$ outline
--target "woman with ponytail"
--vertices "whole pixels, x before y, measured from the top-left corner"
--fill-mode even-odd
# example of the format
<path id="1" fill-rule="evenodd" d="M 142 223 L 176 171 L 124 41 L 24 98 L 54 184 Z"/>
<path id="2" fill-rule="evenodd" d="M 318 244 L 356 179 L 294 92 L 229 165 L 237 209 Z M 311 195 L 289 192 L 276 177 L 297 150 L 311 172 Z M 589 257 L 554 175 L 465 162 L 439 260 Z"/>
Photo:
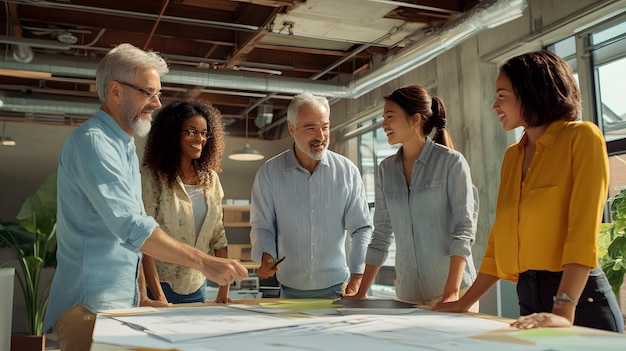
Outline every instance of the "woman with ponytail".
<path id="1" fill-rule="evenodd" d="M 399 300 L 416 304 L 433 306 L 440 301 L 456 301 L 472 283 L 476 276 L 471 249 L 475 236 L 478 207 L 478 199 L 467 162 L 461 154 L 455 150 L 447 129 L 445 105 L 439 97 L 431 97 L 425 87 L 414 85 L 398 89 L 385 97 L 383 128 L 391 145 L 402 144 L 397 153 L 384 159 L 379 166 L 376 182 L 374 223 L 375 229 L 366 256 L 366 267 L 361 285 L 356 295 L 343 297 L 349 299 L 365 299 L 367 292 L 386 257 L 392 238 L 396 240 L 396 295 Z M 434 137 L 429 137 L 435 129 Z"/>

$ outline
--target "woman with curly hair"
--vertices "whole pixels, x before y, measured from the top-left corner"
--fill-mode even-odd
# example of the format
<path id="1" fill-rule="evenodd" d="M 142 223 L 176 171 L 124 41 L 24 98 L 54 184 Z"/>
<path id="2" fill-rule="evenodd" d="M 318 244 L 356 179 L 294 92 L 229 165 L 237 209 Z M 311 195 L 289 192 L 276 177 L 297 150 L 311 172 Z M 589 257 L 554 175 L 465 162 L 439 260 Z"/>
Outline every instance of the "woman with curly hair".
<path id="1" fill-rule="evenodd" d="M 223 224 L 222 207 L 223 190 L 218 177 L 224 146 L 220 112 L 209 103 L 197 101 L 176 101 L 161 109 L 154 119 L 146 144 L 142 168 L 143 201 L 147 213 L 155 218 L 162 228 L 173 237 L 198 249 L 220 257 L 227 257 L 227 241 Z M 163 306 L 172 303 L 204 302 L 207 298 L 205 277 L 197 270 L 169 263 L 154 260 L 149 256 L 144 255 L 139 281 L 141 305 Z M 215 302 L 228 302 L 228 287 L 220 286 Z"/>

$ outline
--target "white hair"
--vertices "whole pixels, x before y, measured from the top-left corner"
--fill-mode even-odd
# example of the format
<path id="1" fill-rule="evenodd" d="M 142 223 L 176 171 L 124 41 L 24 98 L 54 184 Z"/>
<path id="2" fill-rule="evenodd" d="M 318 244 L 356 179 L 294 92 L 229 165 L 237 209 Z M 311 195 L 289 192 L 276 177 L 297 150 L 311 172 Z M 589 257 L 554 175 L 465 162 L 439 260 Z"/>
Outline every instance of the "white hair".
<path id="1" fill-rule="evenodd" d="M 328 113 L 330 113 L 330 109 L 328 100 L 324 97 L 320 96 L 316 96 L 309 93 L 303 93 L 295 96 L 288 106 L 287 115 L 287 122 L 293 126 L 296 126 L 298 115 L 300 108 L 304 105 L 310 105 L 322 108 Z"/>
<path id="2" fill-rule="evenodd" d="M 96 72 L 96 88 L 101 103 L 106 103 L 108 99 L 108 86 L 111 81 L 119 80 L 125 82 L 133 82 L 137 80 L 140 71 L 146 69 L 154 69 L 161 76 L 169 72 L 168 66 L 164 59 L 154 52 L 150 51 L 145 51 L 132 45 L 127 43 L 123 43 L 110 50 L 100 62 Z"/>

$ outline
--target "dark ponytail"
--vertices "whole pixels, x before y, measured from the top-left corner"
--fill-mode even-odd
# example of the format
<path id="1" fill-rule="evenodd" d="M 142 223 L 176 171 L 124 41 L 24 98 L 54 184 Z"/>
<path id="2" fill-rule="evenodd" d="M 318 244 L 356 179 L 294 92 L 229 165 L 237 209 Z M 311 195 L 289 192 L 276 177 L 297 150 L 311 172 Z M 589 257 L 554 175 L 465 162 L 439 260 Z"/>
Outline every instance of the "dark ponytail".
<path id="1" fill-rule="evenodd" d="M 432 115 L 428 120 L 436 130 L 433 140 L 435 142 L 443 145 L 451 149 L 454 149 L 454 146 L 451 137 L 447 128 L 446 111 L 445 106 L 443 102 L 439 97 L 436 96 L 432 98 Z"/>
<path id="2" fill-rule="evenodd" d="M 430 135 L 434 127 L 436 132 L 433 138 L 434 142 L 441 144 L 449 148 L 454 149 L 452 140 L 447 129 L 446 109 L 442 100 L 438 97 L 431 97 L 426 88 L 416 85 L 412 85 L 395 90 L 390 94 L 384 97 L 385 100 L 392 101 L 399 105 L 404 111 L 410 120 L 414 114 L 418 113 L 424 117 L 423 129 L 424 135 Z"/>

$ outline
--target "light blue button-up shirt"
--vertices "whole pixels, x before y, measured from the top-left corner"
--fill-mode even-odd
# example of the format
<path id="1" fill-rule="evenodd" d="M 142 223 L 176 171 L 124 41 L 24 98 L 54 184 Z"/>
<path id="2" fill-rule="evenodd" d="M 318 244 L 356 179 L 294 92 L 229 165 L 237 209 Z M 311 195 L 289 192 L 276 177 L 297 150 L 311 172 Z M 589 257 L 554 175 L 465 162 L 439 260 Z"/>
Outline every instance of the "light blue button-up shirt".
<path id="1" fill-rule="evenodd" d="M 57 226 L 57 268 L 53 279 L 48 307 L 45 318 L 44 330 L 48 329 L 66 310 L 75 305 L 81 305 L 94 313 L 108 309 L 133 307 L 139 303 L 137 286 L 138 266 L 141 257 L 140 248 L 158 224 L 154 219 L 145 214 L 143 203 L 138 159 L 134 140 L 104 111 L 98 110 L 93 117 L 77 128 L 64 144 L 59 158 L 57 191 L 58 195 Z"/>
<path id="2" fill-rule="evenodd" d="M 328 150 L 312 174 L 298 163 L 293 147 L 267 161 L 257 172 L 252 191 L 250 216 L 252 229 L 250 234 L 252 247 L 251 256 L 253 260 L 260 261 L 264 252 L 271 254 L 274 258 L 286 256 L 277 273 L 278 281 L 290 288 L 305 290 L 323 289 L 347 281 L 350 273 L 357 274 L 363 273 L 365 252 L 371 236 L 371 222 L 364 187 L 357 167 L 349 159 Z M 346 259 L 346 230 L 351 236 L 351 249 Z"/>
<path id="3" fill-rule="evenodd" d="M 448 275 L 451 255 L 465 256 L 467 262 L 461 284 L 462 288 L 471 285 L 476 276 L 471 249 L 475 237 L 477 214 L 478 216 L 477 194 L 472 184 L 469 166 L 463 156 L 458 152 L 435 143 L 428 137 L 426 145 L 413 165 L 410 187 L 408 187 L 404 176 L 402 160 L 402 148 L 394 155 L 387 157 L 380 163 L 375 192 L 374 232 L 367 252 L 366 263 L 381 266 L 385 259 L 393 236 L 396 241 L 396 295 L 400 300 L 412 302 L 427 301 L 441 297 Z"/>

